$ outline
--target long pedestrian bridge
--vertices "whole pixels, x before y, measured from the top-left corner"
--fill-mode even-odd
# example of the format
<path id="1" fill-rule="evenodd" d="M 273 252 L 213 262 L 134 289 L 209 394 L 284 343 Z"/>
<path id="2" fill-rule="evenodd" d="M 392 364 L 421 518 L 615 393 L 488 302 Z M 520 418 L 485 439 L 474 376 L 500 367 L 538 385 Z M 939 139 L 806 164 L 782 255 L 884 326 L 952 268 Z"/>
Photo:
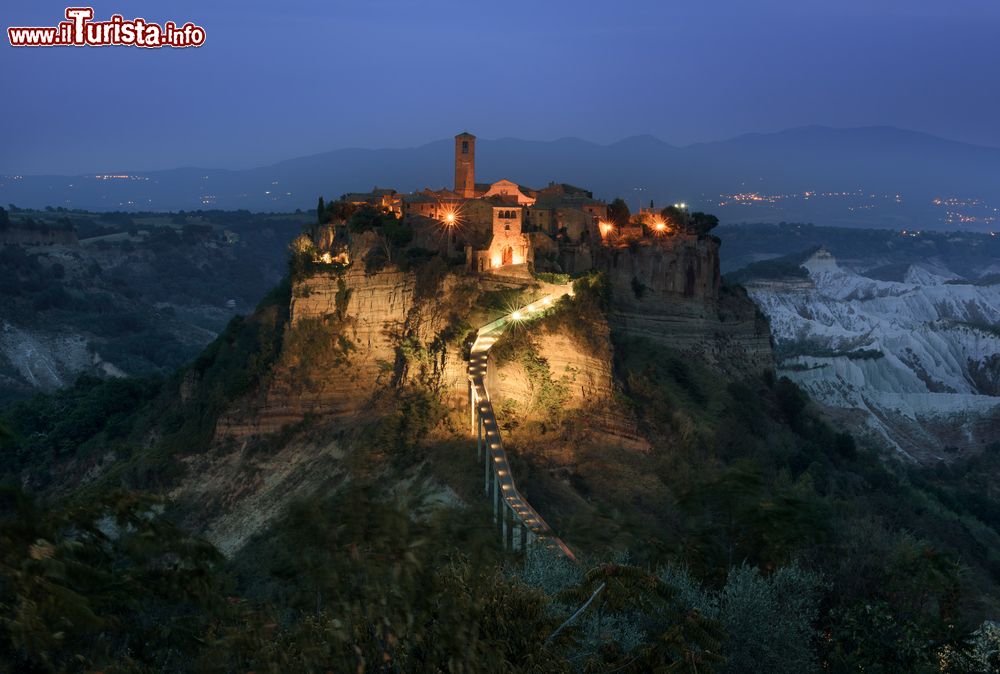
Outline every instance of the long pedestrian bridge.
<path id="1" fill-rule="evenodd" d="M 541 546 L 572 559 L 576 559 L 569 547 L 562 541 L 518 490 L 513 477 L 486 383 L 489 351 L 507 327 L 526 322 L 541 315 L 561 297 L 572 293 L 571 287 L 567 286 L 480 328 L 471 348 L 468 367 L 468 376 L 470 383 L 470 416 L 472 431 L 477 443 L 477 459 L 484 464 L 484 490 L 492 505 L 493 517 L 505 548 L 516 551 L 525 550 L 530 546 Z"/>

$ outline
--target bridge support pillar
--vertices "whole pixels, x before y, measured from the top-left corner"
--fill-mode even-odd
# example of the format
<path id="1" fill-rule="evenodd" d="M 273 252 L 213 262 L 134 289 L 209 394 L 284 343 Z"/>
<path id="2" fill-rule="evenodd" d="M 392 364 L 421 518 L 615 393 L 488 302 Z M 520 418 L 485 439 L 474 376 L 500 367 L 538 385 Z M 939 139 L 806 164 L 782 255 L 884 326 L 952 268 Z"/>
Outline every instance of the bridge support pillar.
<path id="1" fill-rule="evenodd" d="M 500 488 L 498 481 L 498 477 L 496 472 L 491 465 L 488 465 L 488 468 L 492 474 L 493 502 L 493 514 L 494 522 L 497 523 L 499 512 L 499 505 L 501 501 Z M 493 464 L 492 457 L 488 463 L 488 464 Z"/>
<path id="2" fill-rule="evenodd" d="M 476 393 L 474 384 L 470 379 L 469 384 L 470 415 L 471 434 L 475 434 L 476 430 L 476 404 L 477 406 Z"/>
<path id="3" fill-rule="evenodd" d="M 509 509 L 504 506 L 501 510 L 501 528 L 502 546 L 504 550 L 510 549 L 508 537 L 510 527 L 508 523 L 509 516 Z"/>
<path id="4" fill-rule="evenodd" d="M 523 527 L 520 522 L 515 520 L 513 524 L 512 547 L 512 551 L 519 551 L 523 548 L 522 541 L 522 537 Z"/>
<path id="5" fill-rule="evenodd" d="M 486 453 L 486 459 L 484 465 L 485 470 L 484 477 L 484 491 L 488 498 L 491 496 L 491 468 L 492 458 L 488 450 Z"/>

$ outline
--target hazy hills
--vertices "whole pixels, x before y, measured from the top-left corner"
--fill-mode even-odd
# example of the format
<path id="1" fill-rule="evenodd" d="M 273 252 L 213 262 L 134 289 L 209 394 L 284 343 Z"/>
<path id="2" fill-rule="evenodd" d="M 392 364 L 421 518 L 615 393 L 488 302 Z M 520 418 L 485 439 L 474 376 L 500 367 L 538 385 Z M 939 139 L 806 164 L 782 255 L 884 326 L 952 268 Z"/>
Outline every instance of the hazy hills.
<path id="1" fill-rule="evenodd" d="M 714 212 L 727 222 L 797 220 L 840 225 L 940 229 L 992 230 L 1000 210 L 1000 149 L 976 146 L 889 127 L 839 129 L 811 126 L 767 134 L 751 134 L 723 141 L 677 147 L 650 136 L 635 136 L 606 146 L 572 138 L 549 141 L 529 141 L 509 138 L 478 141 L 477 177 L 481 182 L 507 178 L 536 187 L 554 180 L 586 186 L 605 199 L 623 195 L 633 208 L 652 199 L 659 203 L 684 201 L 699 209 Z M 101 210 L 189 210 L 207 208 L 265 210 L 309 209 L 321 193 L 328 198 L 378 185 L 406 191 L 452 183 L 451 142 L 450 138 L 407 149 L 341 149 L 247 170 L 188 168 L 148 172 L 116 171 L 114 176 L 5 176 L 0 179 L 0 202 L 26 207 L 60 206 Z M 754 195 L 734 200 L 736 194 Z"/>

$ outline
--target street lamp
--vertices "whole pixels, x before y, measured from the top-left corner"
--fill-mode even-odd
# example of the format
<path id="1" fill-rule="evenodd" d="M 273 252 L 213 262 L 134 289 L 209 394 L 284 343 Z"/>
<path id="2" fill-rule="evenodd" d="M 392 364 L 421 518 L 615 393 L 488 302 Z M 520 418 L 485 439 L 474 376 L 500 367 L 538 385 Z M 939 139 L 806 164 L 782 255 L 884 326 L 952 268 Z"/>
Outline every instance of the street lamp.
<path id="1" fill-rule="evenodd" d="M 457 215 L 454 209 L 445 210 L 442 220 L 447 233 L 446 240 L 447 251 L 446 256 L 450 259 L 454 245 L 454 231 L 458 221 Z"/>

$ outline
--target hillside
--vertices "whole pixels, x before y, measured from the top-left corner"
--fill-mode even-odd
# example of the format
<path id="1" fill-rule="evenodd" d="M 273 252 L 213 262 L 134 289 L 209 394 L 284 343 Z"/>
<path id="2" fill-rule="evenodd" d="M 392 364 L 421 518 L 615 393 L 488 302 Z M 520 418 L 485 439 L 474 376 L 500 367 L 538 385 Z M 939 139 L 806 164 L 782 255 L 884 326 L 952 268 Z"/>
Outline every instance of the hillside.
<path id="1" fill-rule="evenodd" d="M 820 660 L 845 673 L 892 662 L 891 671 L 973 671 L 988 656 L 988 630 L 977 636 L 982 654 L 963 645 L 975 626 L 1000 611 L 1000 499 L 990 478 L 1000 467 L 1000 447 L 993 445 L 941 472 L 921 472 L 880 460 L 870 447 L 831 427 L 795 384 L 772 373 L 766 328 L 743 292 L 722 285 L 714 238 L 699 237 L 655 258 L 640 246 L 574 283 L 575 295 L 505 333 L 490 355 L 491 389 L 519 485 L 533 505 L 581 557 L 581 564 L 502 551 L 482 494 L 482 475 L 469 429 L 465 351 L 476 328 L 541 295 L 547 282 L 479 278 L 460 273 L 443 258 L 388 250 L 370 230 L 351 236 L 349 265 L 322 265 L 301 247 L 293 253 L 292 276 L 245 318 L 236 318 L 199 357 L 164 382 L 84 381 L 67 391 L 12 408 L 3 417 L 3 469 L 39 501 L 7 491 L 0 520 L 6 573 L 0 602 L 17 609 L 0 630 L 4 666 L 33 666 L 16 647 L 29 638 L 61 668 L 101 667 L 113 671 L 271 671 L 367 669 L 375 661 L 407 671 L 435 671 L 461 661 L 467 671 L 644 671 L 696 661 L 699 671 L 818 672 Z M 92 580 L 114 568 L 133 568 L 128 586 L 110 593 Z M 685 259 L 705 282 L 674 286 L 675 263 Z M 593 594 L 592 609 L 565 631 L 556 628 Z M 67 624 L 59 616 L 70 608 L 92 618 Z M 135 492 L 158 496 L 166 510 L 155 508 Z M 47 514 L 24 520 L 31 507 Z"/>
<path id="2" fill-rule="evenodd" d="M 219 334 L 233 315 L 249 312 L 261 296 L 281 278 L 286 270 L 285 246 L 301 230 L 301 216 L 211 212 L 164 214 L 91 213 L 61 210 L 7 212 L 0 208 L 0 221 L 7 217 L 10 226 L 0 232 L 0 263 L 4 271 L 0 285 L 0 404 L 72 384 L 79 375 L 106 377 L 167 375 L 192 358 Z"/>

